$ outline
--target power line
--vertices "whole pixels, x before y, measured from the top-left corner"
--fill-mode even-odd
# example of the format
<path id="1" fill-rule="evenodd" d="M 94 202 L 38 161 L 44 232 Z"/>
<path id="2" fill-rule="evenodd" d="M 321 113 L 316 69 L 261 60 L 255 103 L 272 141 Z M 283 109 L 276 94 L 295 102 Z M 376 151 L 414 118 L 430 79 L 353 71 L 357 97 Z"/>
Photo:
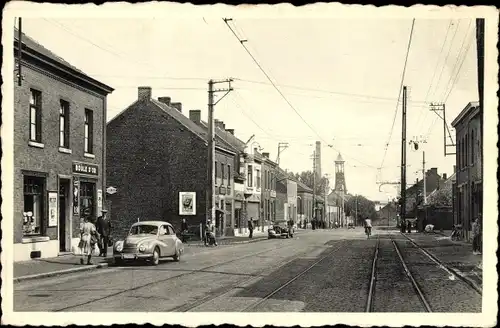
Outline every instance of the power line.
<path id="1" fill-rule="evenodd" d="M 461 62 L 458 67 L 455 77 L 452 82 L 452 77 L 453 76 L 450 76 L 450 80 L 448 84 L 447 85 L 451 82 L 451 87 L 449 91 L 444 99 L 445 104 L 451 94 L 458 80 L 461 70 L 462 67 L 465 61 L 470 48 L 472 44 L 473 36 L 474 38 L 474 33 L 471 33 L 467 47 L 464 52 L 462 58 Z M 461 51 L 464 47 L 466 39 L 466 38 L 465 36 L 462 46 Z M 458 65 L 459 60 L 458 58 L 456 64 Z M 472 19 L 469 25 L 469 27 L 472 23 Z"/>
<path id="2" fill-rule="evenodd" d="M 447 40 L 449 35 L 450 30 L 454 20 L 450 20 L 444 40 L 438 56 L 437 59 L 436 65 L 434 69 L 434 72 L 429 85 L 425 98 L 425 102 L 427 102 L 428 98 L 429 95 L 434 81 L 440 61 L 441 53 L 442 55 Z M 416 126 L 420 126 L 420 119 L 422 118 L 422 114 L 423 110 L 421 110 L 419 116 L 417 120 Z M 428 107 L 424 106 L 421 108 L 426 108 Z"/>
<path id="3" fill-rule="evenodd" d="M 317 135 L 319 139 L 323 140 L 327 144 L 329 143 L 320 135 L 316 131 L 302 116 L 281 91 L 266 72 L 261 65 L 244 44 L 248 40 L 241 40 L 233 29 L 228 22 L 233 19 L 222 19 L 233 34 L 261 71 L 280 95 L 285 101 L 288 105 L 311 130 Z M 351 157 L 351 158 L 359 163 L 369 167 L 373 167 L 356 159 Z M 337 151 L 333 146 L 330 147 Z"/>
<path id="4" fill-rule="evenodd" d="M 407 64 L 410 50 L 413 34 L 415 22 L 415 19 L 413 19 L 412 22 L 407 49 L 404 64 L 401 80 L 398 95 L 398 99 L 395 110 L 393 119 L 389 136 L 388 140 L 385 147 L 382 162 L 380 166 L 380 168 L 382 168 L 384 163 L 392 136 L 394 128 L 400 101 L 401 91 L 403 87 L 404 79 L 406 71 Z"/>

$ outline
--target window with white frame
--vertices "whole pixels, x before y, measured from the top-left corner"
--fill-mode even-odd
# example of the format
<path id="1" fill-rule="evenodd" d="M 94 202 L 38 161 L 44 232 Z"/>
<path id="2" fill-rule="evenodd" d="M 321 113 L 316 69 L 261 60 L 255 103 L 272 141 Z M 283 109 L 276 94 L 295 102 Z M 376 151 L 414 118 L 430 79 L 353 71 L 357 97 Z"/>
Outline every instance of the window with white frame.
<path id="1" fill-rule="evenodd" d="M 69 149 L 69 113 L 70 109 L 69 102 L 62 100 L 60 100 L 59 121 L 59 146 L 63 148 Z"/>
<path id="2" fill-rule="evenodd" d="M 84 136 L 84 149 L 85 153 L 92 154 L 93 154 L 93 111 L 89 109 L 85 109 L 85 115 Z"/>
<path id="3" fill-rule="evenodd" d="M 42 126 L 41 119 L 42 115 L 41 100 L 41 92 L 37 90 L 30 89 L 30 121 L 29 140 L 40 143 L 42 142 Z"/>

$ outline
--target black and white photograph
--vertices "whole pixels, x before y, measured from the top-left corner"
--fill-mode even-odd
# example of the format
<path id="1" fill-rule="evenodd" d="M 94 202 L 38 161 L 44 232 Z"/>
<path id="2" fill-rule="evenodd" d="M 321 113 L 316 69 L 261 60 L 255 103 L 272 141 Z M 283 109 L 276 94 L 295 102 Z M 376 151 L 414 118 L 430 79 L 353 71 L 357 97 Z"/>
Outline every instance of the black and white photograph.
<path id="1" fill-rule="evenodd" d="M 225 324 L 261 327 L 266 325 L 306 327 L 339 324 L 358 326 L 497 326 L 497 242 L 498 72 L 498 8 L 483 6 L 376 6 L 329 3 L 303 5 L 200 5 L 165 2 L 85 4 L 58 4 L 11 1 L 3 9 L 2 106 L 2 323 L 15 325 L 120 324 L 177 324 L 188 327 Z"/>

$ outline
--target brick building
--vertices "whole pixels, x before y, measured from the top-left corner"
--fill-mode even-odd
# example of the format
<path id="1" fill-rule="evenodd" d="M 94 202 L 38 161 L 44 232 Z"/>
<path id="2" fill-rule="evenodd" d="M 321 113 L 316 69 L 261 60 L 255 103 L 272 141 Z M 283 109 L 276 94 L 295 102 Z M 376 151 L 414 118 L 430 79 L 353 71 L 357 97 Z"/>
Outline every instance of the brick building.
<path id="1" fill-rule="evenodd" d="M 261 191 L 261 211 L 263 219 L 263 229 L 270 224 L 270 222 L 274 221 L 275 214 L 276 198 L 276 171 L 278 166 L 276 162 L 272 161 L 269 157 L 269 153 L 265 152 L 262 155 L 262 173 L 263 183 Z"/>
<path id="2" fill-rule="evenodd" d="M 406 212 L 407 218 L 414 219 L 417 214 L 417 208 L 423 201 L 423 180 L 417 179 L 415 184 L 410 187 L 406 189 Z M 438 173 L 438 168 L 432 168 L 426 171 L 426 192 L 427 196 L 433 191 L 440 188 L 444 183 L 447 179 L 447 175 L 443 174 L 442 178 Z"/>
<path id="3" fill-rule="evenodd" d="M 313 190 L 298 180 L 297 185 L 297 206 L 298 220 L 301 227 L 306 227 L 308 223 L 312 222 L 313 214 Z"/>
<path id="4" fill-rule="evenodd" d="M 86 216 L 94 220 L 100 215 L 104 205 L 105 174 L 105 136 L 103 132 L 105 126 L 107 95 L 112 92 L 112 88 L 90 77 L 24 34 L 22 34 L 22 59 L 21 64 L 22 85 L 14 85 L 14 214 L 14 261 L 53 257 L 61 253 L 71 251 L 72 247 L 78 244 L 82 219 Z M 18 31 L 15 30 L 14 52 L 17 66 L 17 55 L 19 47 Z"/>
<path id="5" fill-rule="evenodd" d="M 152 98 L 152 89 L 148 87 L 139 87 L 137 100 L 107 124 L 107 149 L 108 185 L 117 188 L 117 192 L 109 197 L 112 205 L 112 221 L 116 228 L 115 232 L 119 238 L 124 235 L 132 223 L 138 220 L 164 220 L 170 222 L 179 230 L 182 218 L 186 218 L 192 232 L 197 232 L 199 226 L 206 218 L 206 207 L 207 191 L 210 187 L 207 176 L 207 131 L 182 114 L 182 103 L 171 102 L 169 97 L 161 97 L 156 100 Z M 216 136 L 216 182 L 217 188 L 216 203 L 217 215 L 216 220 L 217 234 L 224 234 L 227 216 L 234 209 L 232 195 L 234 190 L 232 173 L 237 162 L 235 149 Z M 184 207 L 185 198 L 181 203 L 181 197 L 190 197 L 189 207 Z"/>
<path id="6" fill-rule="evenodd" d="M 277 169 L 276 192 L 276 199 L 275 220 L 288 220 L 292 219 L 294 223 L 297 223 L 297 197 L 298 193 L 297 182 L 288 175 L 289 174 L 279 168 Z"/>
<path id="7" fill-rule="evenodd" d="M 483 196 L 482 183 L 482 153 L 481 116 L 480 106 L 478 102 L 470 102 L 455 119 L 452 124 L 456 132 L 456 182 L 454 188 L 454 194 L 456 214 L 455 224 L 461 224 L 464 230 L 466 239 L 470 239 L 470 232 L 472 220 L 482 213 Z"/>

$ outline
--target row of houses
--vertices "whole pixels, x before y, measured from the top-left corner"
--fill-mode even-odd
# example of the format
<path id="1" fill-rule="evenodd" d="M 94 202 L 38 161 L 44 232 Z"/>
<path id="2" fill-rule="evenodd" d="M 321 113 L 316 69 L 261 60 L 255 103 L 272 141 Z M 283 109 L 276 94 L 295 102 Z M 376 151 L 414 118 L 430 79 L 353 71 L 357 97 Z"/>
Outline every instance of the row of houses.
<path id="1" fill-rule="evenodd" d="M 482 174 L 482 158 L 483 154 L 481 124 L 481 110 L 479 102 L 469 102 L 452 122 L 452 126 L 455 130 L 455 153 L 456 163 L 453 167 L 453 172 L 451 176 L 438 174 L 437 168 L 432 168 L 426 172 L 426 194 L 429 204 L 423 204 L 423 180 L 417 180 L 415 184 L 409 187 L 406 192 L 407 197 L 406 206 L 407 218 L 417 218 L 418 228 L 422 229 L 427 224 L 434 224 L 437 229 L 451 230 L 454 225 L 462 227 L 465 240 L 471 240 L 472 221 L 477 218 L 482 222 L 483 205 Z M 397 216 L 399 212 L 397 204 L 391 202 L 379 210 L 379 217 L 383 220 Z M 434 205 L 433 197 L 437 197 L 439 193 L 449 195 L 449 200 Z"/>
<path id="2" fill-rule="evenodd" d="M 107 96 L 115 90 L 111 87 L 92 78 L 23 33 L 19 42 L 18 33 L 15 29 L 14 52 L 16 60 L 16 82 L 14 88 L 14 232 L 14 261 L 52 257 L 72 250 L 78 243 L 80 234 L 79 227 L 84 218 L 96 219 L 106 208 L 112 221 L 114 238 L 125 236 L 130 225 L 138 220 L 167 220 L 179 229 L 182 219 L 186 219 L 194 233 L 207 216 L 207 193 L 210 188 L 207 175 L 208 125 L 202 118 L 200 109 L 183 113 L 182 104 L 166 96 L 153 99 L 151 87 L 138 87 L 136 101 L 107 123 Z M 313 215 L 312 190 L 289 176 L 266 152 L 262 152 L 236 137 L 234 129 L 227 129 L 222 121 L 215 120 L 215 178 L 216 230 L 219 237 L 246 234 L 248 220 L 252 218 L 262 232 L 271 221 L 292 219 L 299 224 L 312 220 Z M 20 63 L 18 59 L 20 46 L 22 50 Z"/>

